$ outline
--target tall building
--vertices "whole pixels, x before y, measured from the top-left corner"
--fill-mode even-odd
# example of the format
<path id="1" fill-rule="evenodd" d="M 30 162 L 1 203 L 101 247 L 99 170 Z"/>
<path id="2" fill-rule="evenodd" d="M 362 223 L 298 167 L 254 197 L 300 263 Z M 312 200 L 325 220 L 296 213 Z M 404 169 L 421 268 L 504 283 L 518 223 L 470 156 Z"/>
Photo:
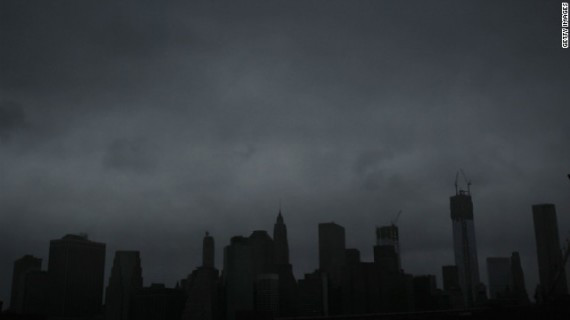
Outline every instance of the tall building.
<path id="1" fill-rule="evenodd" d="M 206 232 L 206 234 L 203 240 L 203 254 L 202 252 L 203 261 L 202 266 L 208 268 L 214 268 L 215 266 L 215 252 L 214 237 L 210 236 L 208 232 Z"/>
<path id="2" fill-rule="evenodd" d="M 342 272 L 342 269 L 345 265 L 346 252 L 345 237 L 345 231 L 343 227 L 333 222 L 329 223 L 323 223 L 319 224 L 319 268 L 329 276 L 331 285 L 340 285 Z"/>
<path id="3" fill-rule="evenodd" d="M 218 319 L 220 314 L 219 309 L 220 304 L 219 299 L 219 293 L 218 286 L 219 274 L 218 270 L 214 268 L 214 263 L 213 259 L 215 251 L 214 248 L 214 239 L 207 231 L 203 241 L 203 261 L 202 266 L 193 271 L 187 280 L 187 289 L 188 296 L 182 318 L 184 320 L 211 320 Z"/>
<path id="4" fill-rule="evenodd" d="M 279 211 L 276 222 L 274 225 L 274 231 L 273 235 L 274 245 L 274 261 L 276 265 L 285 265 L 289 264 L 289 253 L 287 233 L 287 229 L 280 209 Z"/>
<path id="5" fill-rule="evenodd" d="M 132 307 L 132 318 L 139 320 L 180 320 L 182 315 L 186 298 L 183 290 L 176 288 L 166 288 L 164 284 L 154 283 L 149 287 L 145 287 L 136 291 L 138 292 L 133 296 Z"/>
<path id="6" fill-rule="evenodd" d="M 297 315 L 296 307 L 298 303 L 298 299 L 297 282 L 293 274 L 292 266 L 289 261 L 289 251 L 287 233 L 287 229 L 281 210 L 279 210 L 274 227 L 273 238 L 274 248 L 273 252 L 274 256 L 274 272 L 278 275 L 279 305 L 278 312 L 281 317 L 289 317 Z"/>
<path id="7" fill-rule="evenodd" d="M 105 299 L 106 301 L 105 308 L 106 320 L 123 320 L 132 319 L 131 310 L 132 300 L 137 291 L 143 287 L 143 281 L 140 254 L 138 251 L 116 251 L 108 287 L 107 287 Z"/>
<path id="8" fill-rule="evenodd" d="M 231 238 L 230 245 L 226 246 L 224 250 L 224 259 L 223 280 L 225 305 L 226 319 L 231 320 L 236 319 L 236 313 L 243 311 L 250 311 L 254 309 L 254 298 L 253 294 L 254 290 L 255 275 L 253 269 L 253 250 L 248 238 L 241 236 L 235 236 Z"/>
<path id="9" fill-rule="evenodd" d="M 521 304 L 525 304 L 529 303 L 528 295 L 526 289 L 525 281 L 521 263 L 520 256 L 518 252 L 512 252 L 511 259 L 512 288 L 512 294 L 514 300 Z"/>
<path id="10" fill-rule="evenodd" d="M 457 308 L 461 308 L 465 305 L 459 282 L 459 275 L 457 266 L 453 265 L 442 266 L 443 287 L 444 291 L 447 298 L 447 306 L 453 309 Z"/>
<path id="11" fill-rule="evenodd" d="M 255 310 L 258 315 L 272 319 L 278 315 L 279 315 L 279 303 L 280 299 L 279 294 L 279 274 L 266 273 L 268 274 L 261 274 L 256 277 L 255 288 Z"/>
<path id="12" fill-rule="evenodd" d="M 487 261 L 488 282 L 490 298 L 493 299 L 506 299 L 510 298 L 512 289 L 512 278 L 511 259 L 508 257 L 488 257 L 486 263 Z"/>
<path id="13" fill-rule="evenodd" d="M 50 241 L 48 272 L 50 293 L 49 298 L 50 315 L 62 317 L 75 317 L 99 315 L 101 311 L 103 295 L 105 256 L 105 244 L 91 241 L 84 235 L 67 235 L 60 239 Z"/>
<path id="14" fill-rule="evenodd" d="M 45 315 L 48 309 L 49 286 L 48 275 L 46 271 L 33 271 L 26 274 L 25 288 L 25 292 L 23 304 L 23 313 L 30 315 Z"/>
<path id="15" fill-rule="evenodd" d="M 398 228 L 395 224 L 391 224 L 393 225 L 387 226 L 377 227 L 376 230 L 377 246 L 390 246 L 394 247 L 394 250 L 397 256 L 398 269 L 401 269 L 401 262 L 399 240 L 399 232 Z"/>
<path id="16" fill-rule="evenodd" d="M 450 207 L 453 231 L 455 262 L 458 269 L 459 283 L 462 291 L 466 306 L 472 306 L 477 302 L 481 287 L 480 282 L 478 261 L 473 216 L 473 206 L 470 191 L 458 190 L 454 196 L 450 197 Z"/>
<path id="17" fill-rule="evenodd" d="M 274 243 L 273 239 L 269 236 L 268 232 L 264 230 L 254 230 L 248 240 L 250 246 L 251 246 L 252 251 L 254 279 L 258 274 L 272 273 L 274 270 Z"/>
<path id="18" fill-rule="evenodd" d="M 31 255 L 26 255 L 21 258 L 15 261 L 13 269 L 12 282 L 10 306 L 10 311 L 17 313 L 21 313 L 25 310 L 23 310 L 26 287 L 26 278 L 28 274 L 32 272 L 41 270 L 42 259 L 34 257 Z"/>
<path id="19" fill-rule="evenodd" d="M 539 277 L 541 289 L 541 294 L 546 297 L 555 294 L 567 294 L 568 290 L 565 271 L 562 262 L 562 253 L 559 238 L 555 206 L 552 204 L 538 204 L 532 206 L 534 225 L 539 271 Z"/>

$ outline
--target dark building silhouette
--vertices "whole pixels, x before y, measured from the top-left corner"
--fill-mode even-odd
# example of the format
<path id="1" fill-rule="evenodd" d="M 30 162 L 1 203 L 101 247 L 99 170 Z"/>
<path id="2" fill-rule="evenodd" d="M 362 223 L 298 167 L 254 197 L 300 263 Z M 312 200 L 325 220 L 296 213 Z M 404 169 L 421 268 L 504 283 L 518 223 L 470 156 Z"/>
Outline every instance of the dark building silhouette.
<path id="1" fill-rule="evenodd" d="M 263 230 L 257 230 L 253 231 L 248 240 L 250 246 L 252 250 L 253 265 L 253 269 L 254 277 L 261 274 L 272 273 L 274 270 L 274 244 L 273 240 L 269 235 L 267 231 Z"/>
<path id="2" fill-rule="evenodd" d="M 298 315 L 305 316 L 323 316 L 328 315 L 328 277 L 322 272 L 318 270 L 312 273 L 305 274 L 303 279 L 300 279 L 298 283 L 298 292 L 299 296 L 297 309 Z"/>
<path id="3" fill-rule="evenodd" d="M 555 205 L 551 204 L 538 204 L 532 206 L 535 236 L 539 270 L 540 289 L 539 293 L 546 298 L 552 295 L 564 294 L 568 293 L 565 271 L 562 262 L 562 253 L 560 245 Z"/>
<path id="4" fill-rule="evenodd" d="M 131 315 L 131 310 L 132 300 L 137 291 L 143 287 L 143 281 L 140 254 L 138 251 L 117 251 L 115 255 L 108 286 L 106 292 L 105 303 L 105 314 L 107 320 L 122 320 L 133 319 Z"/>
<path id="5" fill-rule="evenodd" d="M 69 317 L 91 316 L 101 314 L 104 280 L 105 248 L 105 244 L 91 241 L 84 235 L 67 235 L 60 239 L 50 241 L 48 270 L 49 284 L 49 312 L 52 316 Z"/>
<path id="6" fill-rule="evenodd" d="M 457 266 L 453 265 L 442 266 L 442 270 L 443 284 L 444 290 L 450 291 L 451 290 L 459 289 L 460 288 L 459 283 L 459 276 Z"/>
<path id="7" fill-rule="evenodd" d="M 210 236 L 208 232 L 206 232 L 206 235 L 203 240 L 203 244 L 202 257 L 203 258 L 202 267 L 209 268 L 215 268 L 215 250 L 214 237 Z"/>
<path id="8" fill-rule="evenodd" d="M 511 263 L 512 285 L 512 290 L 513 298 L 517 303 L 522 304 L 528 304 L 529 300 L 527 292 L 525 283 L 524 274 L 521 263 L 520 256 L 518 252 L 513 252 L 511 256 Z"/>
<path id="9" fill-rule="evenodd" d="M 393 246 L 395 253 L 397 257 L 397 265 L 398 269 L 401 269 L 400 244 L 399 246 L 399 231 L 396 225 L 393 224 L 389 226 L 376 227 L 376 232 L 377 246 Z"/>
<path id="10" fill-rule="evenodd" d="M 287 234 L 287 229 L 280 209 L 274 227 L 273 239 L 274 247 L 274 272 L 279 276 L 279 282 L 278 286 L 279 290 L 279 316 L 293 316 L 297 314 L 296 308 L 298 303 L 297 281 L 295 279 L 293 272 L 292 266 L 289 261 L 289 250 Z"/>
<path id="11" fill-rule="evenodd" d="M 274 243 L 274 263 L 277 265 L 289 265 L 289 251 L 287 233 L 287 229 L 280 209 L 274 227 L 273 237 Z"/>
<path id="12" fill-rule="evenodd" d="M 464 298 L 466 306 L 473 306 L 479 298 L 481 291 L 476 243 L 473 216 L 473 205 L 470 193 L 469 191 L 459 190 L 456 194 L 450 198 L 450 207 L 453 231 L 455 262 L 458 269 L 459 282 Z"/>
<path id="13" fill-rule="evenodd" d="M 27 273 L 25 283 L 25 291 L 23 303 L 23 308 L 22 312 L 28 315 L 46 315 L 48 308 L 49 284 L 47 271 L 36 271 L 38 270 Z"/>
<path id="14" fill-rule="evenodd" d="M 26 255 L 21 258 L 15 261 L 13 269 L 12 282 L 10 306 L 10 311 L 16 313 L 22 313 L 24 306 L 24 299 L 26 292 L 26 280 L 27 276 L 30 272 L 37 271 L 41 270 L 42 259 L 34 257 L 31 255 Z"/>
<path id="15" fill-rule="evenodd" d="M 132 302 L 132 318 L 139 320 L 180 320 L 184 306 L 186 298 L 184 291 L 182 289 L 170 288 L 166 288 L 164 284 L 151 284 L 151 286 L 137 290 Z"/>
<path id="16" fill-rule="evenodd" d="M 253 298 L 255 276 L 253 258 L 253 250 L 248 238 L 240 236 L 231 237 L 230 245 L 226 246 L 224 250 L 224 264 L 223 275 L 224 299 L 226 319 L 230 320 L 234 320 L 238 311 L 252 311 L 254 308 L 254 296 Z"/>
<path id="17" fill-rule="evenodd" d="M 487 265 L 489 293 L 490 299 L 510 299 L 512 288 L 512 278 L 513 278 L 511 266 L 511 259 L 508 257 L 491 257 L 487 258 Z"/>
<path id="18" fill-rule="evenodd" d="M 326 274 L 329 279 L 328 284 L 328 312 L 332 315 L 340 314 L 342 310 L 341 294 L 342 275 L 343 269 L 346 264 L 345 260 L 346 258 L 345 231 L 343 227 L 333 222 L 329 223 L 323 223 L 319 224 L 319 269 Z"/>
<path id="19" fill-rule="evenodd" d="M 214 268 L 214 263 L 213 258 L 215 253 L 214 240 L 207 231 L 203 241 L 203 259 L 202 266 L 193 271 L 186 281 L 188 283 L 182 287 L 187 287 L 187 298 L 182 318 L 184 320 L 211 320 L 218 319 L 221 314 L 220 309 L 221 303 L 218 283 L 219 281 L 219 271 Z"/>
<path id="20" fill-rule="evenodd" d="M 438 308 L 438 293 L 436 283 L 436 279 L 435 275 L 424 275 L 420 276 L 413 276 L 414 300 L 414 306 L 416 311 L 434 310 Z"/>
<path id="21" fill-rule="evenodd" d="M 347 260 L 347 264 L 343 271 L 342 296 L 342 314 L 356 314 L 377 313 L 381 311 L 380 304 L 381 300 L 380 291 L 380 284 L 379 271 L 375 263 L 356 261 L 356 255 L 347 250 L 347 256 L 351 256 L 351 259 Z"/>
<path id="22" fill-rule="evenodd" d="M 462 308 L 464 305 L 464 301 L 461 289 L 459 282 L 459 275 L 457 266 L 453 265 L 442 266 L 442 274 L 443 282 L 444 294 L 447 298 L 445 304 L 448 308 L 453 309 Z"/>
<path id="23" fill-rule="evenodd" d="M 271 318 L 276 317 L 279 313 L 279 303 L 280 299 L 279 292 L 279 274 L 268 273 L 257 275 L 255 285 L 255 290 L 254 294 L 255 298 L 255 308 L 256 314 Z"/>
<path id="24" fill-rule="evenodd" d="M 381 272 L 389 274 L 399 274 L 400 270 L 398 260 L 398 256 L 393 245 L 375 245 L 374 248 L 374 262 Z"/>
<path id="25" fill-rule="evenodd" d="M 327 274 L 331 280 L 331 284 L 336 285 L 340 284 L 342 269 L 345 265 L 346 250 L 345 243 L 345 231 L 343 227 L 333 222 L 329 223 L 323 223 L 319 224 L 319 269 Z"/>

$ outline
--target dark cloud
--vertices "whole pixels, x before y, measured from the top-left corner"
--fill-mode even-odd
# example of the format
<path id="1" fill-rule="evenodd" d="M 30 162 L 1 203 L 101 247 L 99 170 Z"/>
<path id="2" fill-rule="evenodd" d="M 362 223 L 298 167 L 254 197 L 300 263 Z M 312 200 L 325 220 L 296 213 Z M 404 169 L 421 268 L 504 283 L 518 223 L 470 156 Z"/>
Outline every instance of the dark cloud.
<path id="1" fill-rule="evenodd" d="M 112 142 L 108 147 L 104 156 L 103 161 L 104 166 L 113 169 L 125 171 L 131 171 L 137 173 L 143 173 L 151 171 L 156 168 L 156 159 L 151 146 L 145 139 L 139 138 L 137 139 L 118 139 Z"/>
<path id="2" fill-rule="evenodd" d="M 569 61 L 567 51 L 560 49 L 559 3 L 543 1 L 473 2 L 377 1 L 252 1 L 226 2 L 177 1 L 166 4 L 153 1 L 0 1 L 0 95 L 3 102 L 0 106 L 0 136 L 6 143 L 0 145 L 0 247 L 0 299 L 7 300 L 12 261 L 29 252 L 47 260 L 48 241 L 71 232 L 88 232 L 92 239 L 108 243 L 108 262 L 114 249 L 141 249 L 145 281 L 173 283 L 198 265 L 201 236 L 207 229 L 215 236 L 220 267 L 222 248 L 234 234 L 249 235 L 252 230 L 272 228 L 280 198 L 290 233 L 291 256 L 298 276 L 317 267 L 317 223 L 331 220 L 346 226 L 348 246 L 361 249 L 363 259 L 371 259 L 375 225 L 388 224 L 399 210 L 404 268 L 409 272 L 439 274 L 441 265 L 453 263 L 448 197 L 454 192 L 455 172 L 462 167 L 472 181 L 480 266 L 485 276 L 484 258 L 520 250 L 531 293 L 537 280 L 530 205 L 539 201 L 556 203 L 561 235 L 570 232 L 567 171 L 570 162 L 567 96 Z"/>
<path id="3" fill-rule="evenodd" d="M 9 139 L 11 135 L 16 134 L 18 130 L 24 129 L 26 125 L 26 115 L 24 110 L 22 106 L 16 102 L 8 101 L 2 101 L 0 104 L 0 140 L 4 141 Z"/>

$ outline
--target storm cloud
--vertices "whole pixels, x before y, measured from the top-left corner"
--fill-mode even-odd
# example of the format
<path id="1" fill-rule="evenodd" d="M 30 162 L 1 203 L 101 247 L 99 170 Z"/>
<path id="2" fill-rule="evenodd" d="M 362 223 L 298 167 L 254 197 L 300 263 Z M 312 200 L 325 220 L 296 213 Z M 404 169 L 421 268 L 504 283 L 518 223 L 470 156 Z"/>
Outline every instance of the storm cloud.
<path id="1" fill-rule="evenodd" d="M 389 1 L 104 1 L 1 1 L 0 5 L 0 283 L 0 299 L 8 301 L 12 262 L 26 253 L 47 259 L 49 241 L 70 233 L 87 232 L 91 239 L 107 243 L 107 266 L 117 249 L 141 250 L 145 283 L 164 282 L 171 286 L 199 265 L 201 239 L 207 229 L 216 239 L 216 266 L 222 267 L 222 249 L 233 235 L 249 235 L 254 229 L 272 229 L 281 199 L 296 276 L 318 268 L 317 223 L 334 221 L 346 227 L 347 246 L 361 249 L 363 259 L 371 260 L 375 226 L 389 223 L 401 209 L 403 213 L 399 221 L 404 270 L 413 274 L 441 274 L 441 266 L 453 263 L 449 202 L 457 169 L 463 168 L 471 180 L 480 266 L 486 283 L 485 258 L 520 251 L 529 293 L 537 283 L 537 267 L 530 205 L 543 202 L 556 203 L 561 236 L 569 237 L 570 184 L 565 175 L 570 171 L 570 109 L 568 103 L 570 51 L 560 49 L 560 2 L 540 1 L 463 2 Z"/>

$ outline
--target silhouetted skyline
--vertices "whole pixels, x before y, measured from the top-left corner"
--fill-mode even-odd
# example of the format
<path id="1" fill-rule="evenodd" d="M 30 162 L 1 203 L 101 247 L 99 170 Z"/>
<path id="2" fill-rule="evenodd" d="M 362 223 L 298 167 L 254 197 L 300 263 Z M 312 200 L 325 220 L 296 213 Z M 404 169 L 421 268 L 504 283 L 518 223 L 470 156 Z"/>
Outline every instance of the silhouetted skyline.
<path id="1" fill-rule="evenodd" d="M 486 282 L 485 257 L 507 257 L 519 251 L 529 296 L 533 295 L 539 275 L 531 205 L 539 203 L 556 203 L 560 240 L 570 236 L 570 185 L 566 176 L 570 170 L 570 135 L 568 99 L 570 52 L 560 48 L 560 2 L 539 1 L 460 2 L 392 1 L 188 1 L 164 4 L 158 1 L 30 1 L 0 0 L 0 281 L 0 298 L 8 308 L 13 262 L 27 253 L 48 262 L 49 240 L 81 231 L 106 244 L 105 279 L 110 275 L 115 250 L 140 250 L 146 288 L 155 281 L 170 286 L 202 263 L 202 236 L 208 230 L 216 239 L 215 268 L 222 270 L 223 248 L 234 234 L 248 236 L 254 230 L 272 230 L 280 198 L 287 225 L 289 259 L 297 280 L 318 266 L 318 223 L 333 221 L 346 229 L 346 248 L 359 249 L 361 261 L 374 260 L 375 227 L 389 224 L 399 210 L 403 212 L 398 222 L 402 268 L 413 275 L 441 274 L 441 266 L 454 264 L 452 230 L 448 202 L 456 170 L 462 167 L 472 181 L 480 278 Z M 430 280 L 420 279 L 419 283 L 429 287 Z M 165 270 L 163 261 L 173 261 Z"/>

